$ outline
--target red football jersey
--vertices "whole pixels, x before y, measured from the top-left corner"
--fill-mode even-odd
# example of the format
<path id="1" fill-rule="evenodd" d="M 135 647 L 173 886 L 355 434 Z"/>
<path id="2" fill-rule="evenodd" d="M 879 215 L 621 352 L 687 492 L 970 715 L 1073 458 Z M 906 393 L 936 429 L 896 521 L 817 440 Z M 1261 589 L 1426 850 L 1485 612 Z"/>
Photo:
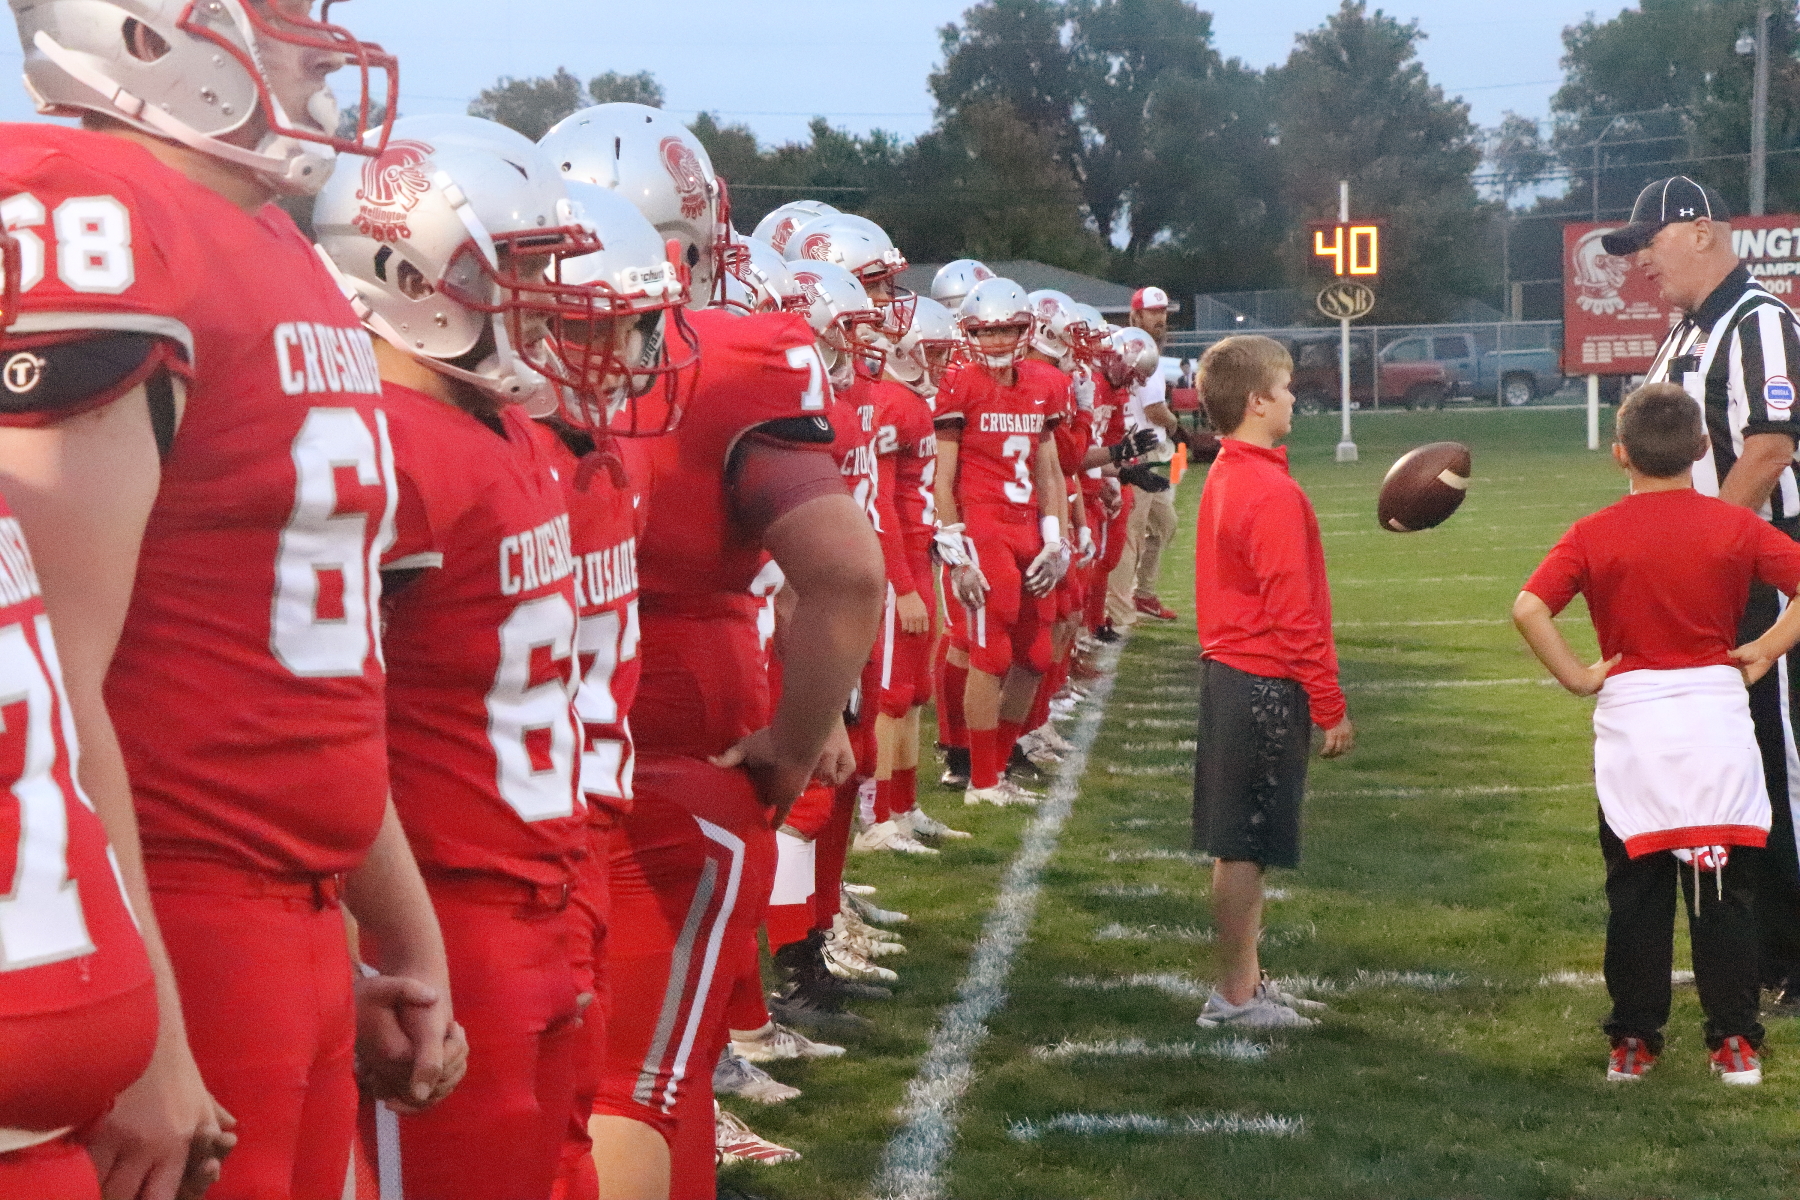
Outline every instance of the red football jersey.
<path id="1" fill-rule="evenodd" d="M 1125 435 L 1125 405 L 1130 393 L 1125 389 L 1116 389 L 1109 384 L 1102 372 L 1095 369 L 1092 373 L 1093 393 L 1091 424 L 1092 446 L 1108 446 L 1122 441 Z M 1102 468 L 1095 467 L 1088 470 L 1084 487 L 1091 493 L 1097 493 L 1103 484 Z"/>
<path id="2" fill-rule="evenodd" d="M 693 393 L 676 431 L 664 437 L 623 441 L 628 470 L 650 513 L 638 547 L 642 672 L 630 719 L 637 752 L 713 756 L 768 722 L 771 702 L 757 631 L 758 601 L 748 592 L 765 559 L 759 539 L 736 520 L 725 474 L 733 450 L 748 431 L 771 421 L 826 419 L 831 391 L 806 320 L 794 314 L 736 315 L 709 309 L 686 314 L 699 340 L 701 361 Z"/>
<path id="3" fill-rule="evenodd" d="M 1052 366 L 1022 361 L 1017 367 L 1017 380 L 1010 386 L 1001 386 L 987 369 L 964 369 L 947 378 L 937 400 L 936 423 L 962 426 L 956 493 L 962 509 L 984 509 L 1015 521 L 1035 520 L 1040 511 L 1034 476 L 1037 446 L 1046 438 L 1068 408 L 1068 380 Z"/>
<path id="4" fill-rule="evenodd" d="M 6 694 L 0 697 L 0 777 L 5 783 L 0 804 L 0 877 L 10 888 L 0 899 L 0 1020 L 75 1010 L 120 995 L 150 980 L 150 967 L 136 923 L 127 905 L 101 822 L 73 777 L 78 753 L 74 726 L 39 585 L 19 524 L 0 500 L 0 686 Z M 8 1072 L 0 1071 L 0 1111 L 13 1112 L 6 1093 Z"/>
<path id="5" fill-rule="evenodd" d="M 426 870 L 482 870 L 546 884 L 566 883 L 569 860 L 586 845 L 585 813 L 577 792 L 575 560 L 559 442 L 515 405 L 498 416 L 504 436 L 465 411 L 390 383 L 386 400 L 393 425 L 403 508 L 419 515 L 422 537 L 401 539 L 388 568 L 430 567 L 387 599 L 384 643 L 388 665 L 388 744 L 394 802 L 418 860 Z"/>
<path id="6" fill-rule="evenodd" d="M 143 540 L 131 604 L 105 692 L 133 784 L 145 850 L 150 856 L 205 858 L 278 874 L 342 872 L 360 863 L 380 824 L 387 792 L 378 614 L 378 560 L 394 537 L 396 496 L 391 449 L 371 343 L 311 246 L 274 204 L 251 216 L 119 137 L 46 124 L 0 128 L 0 213 L 24 249 L 23 316 L 14 333 L 121 329 L 159 335 L 193 363 L 186 407 Z"/>
<path id="7" fill-rule="evenodd" d="M 844 478 L 845 484 L 876 530 L 886 557 L 897 529 L 884 530 L 880 512 L 880 482 L 876 456 L 878 394 L 881 384 L 859 375 L 850 387 L 835 395 L 828 414 L 834 433 L 831 452 Z"/>
<path id="8" fill-rule="evenodd" d="M 641 665 L 637 567 L 637 538 L 648 515 L 634 487 L 616 487 L 609 470 L 594 471 L 585 490 L 575 485 L 580 473 L 578 457 L 559 438 L 555 445 L 557 468 L 567 486 L 578 622 L 577 649 L 580 681 L 574 707 L 582 726 L 579 785 L 594 817 L 629 811 L 632 799 L 633 745 L 628 716 L 637 691 Z"/>
<path id="9" fill-rule="evenodd" d="M 883 493 L 892 487 L 893 501 L 908 562 L 915 564 L 928 554 L 935 530 L 935 500 L 932 491 L 935 479 L 936 451 L 932 401 L 903 385 L 891 382 L 882 388 L 882 402 L 877 413 L 877 453 Z M 897 590 L 931 593 L 931 580 L 915 578 L 910 568 L 902 581 L 896 583 Z M 900 588 L 900 582 L 910 583 L 908 588 Z"/>

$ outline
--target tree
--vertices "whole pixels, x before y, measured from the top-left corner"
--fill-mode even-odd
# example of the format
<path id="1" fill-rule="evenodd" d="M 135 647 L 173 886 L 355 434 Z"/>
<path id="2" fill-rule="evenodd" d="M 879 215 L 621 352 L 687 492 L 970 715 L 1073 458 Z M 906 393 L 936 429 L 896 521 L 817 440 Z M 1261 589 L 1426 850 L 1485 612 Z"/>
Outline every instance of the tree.
<path id="1" fill-rule="evenodd" d="M 1510 206 L 1512 199 L 1522 190 L 1544 179 L 1556 170 L 1556 159 L 1551 147 L 1544 142 L 1537 120 L 1506 111 L 1500 124 L 1487 134 L 1486 157 L 1490 172 L 1490 184 L 1504 205 Z"/>
<path id="2" fill-rule="evenodd" d="M 552 76 L 521 79 L 502 76 L 496 85 L 481 92 L 468 108 L 469 114 L 509 126 L 536 142 L 556 123 L 591 104 L 625 101 L 661 107 L 664 99 L 662 88 L 649 71 L 627 76 L 613 71 L 594 77 L 584 88 L 579 79 L 562 66 Z"/>
<path id="3" fill-rule="evenodd" d="M 1447 99 L 1416 60 L 1416 43 L 1425 36 L 1415 21 L 1404 24 L 1359 0 L 1345 0 L 1323 26 L 1304 34 L 1274 79 L 1284 190 L 1301 219 L 1336 218 L 1338 180 L 1349 180 L 1354 214 L 1387 218 L 1381 285 L 1382 320 L 1403 322 L 1445 319 L 1459 298 L 1492 293 L 1492 260 L 1485 247 L 1489 212 L 1476 195 L 1471 177 L 1482 155 L 1466 103 Z M 1296 280 L 1309 272 L 1307 246 L 1295 236 L 1289 261 Z"/>
<path id="4" fill-rule="evenodd" d="M 620 102 L 636 103 L 661 109 L 666 101 L 663 88 L 650 71 L 643 71 L 630 75 L 609 71 L 589 80 L 588 92 L 594 104 Z"/>

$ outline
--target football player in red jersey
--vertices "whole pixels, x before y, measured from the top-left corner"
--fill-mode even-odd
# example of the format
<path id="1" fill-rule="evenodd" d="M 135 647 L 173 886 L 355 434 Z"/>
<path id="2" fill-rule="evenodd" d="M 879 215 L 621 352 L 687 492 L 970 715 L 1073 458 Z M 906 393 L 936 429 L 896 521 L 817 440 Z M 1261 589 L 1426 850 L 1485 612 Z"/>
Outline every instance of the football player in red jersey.
<path id="1" fill-rule="evenodd" d="M 599 251 L 601 242 L 578 220 L 559 173 L 534 143 L 504 126 L 470 117 L 436 115 L 399 121 L 389 151 L 422 185 L 379 195 L 357 178 L 340 177 L 322 191 L 314 217 L 322 245 L 354 292 L 366 325 L 383 339 L 377 346 L 405 512 L 418 511 L 383 565 L 390 582 L 384 604 L 389 758 L 394 802 L 444 928 L 452 985 L 470 1041 L 470 1073 L 453 1096 L 425 1114 L 375 1113 L 377 1166 L 413 1194 L 495 1200 L 550 1192 L 575 1098 L 581 1048 L 580 1011 L 593 982 L 576 949 L 570 903 L 590 839 L 575 776 L 582 754 L 575 715 L 578 610 L 565 447 L 527 408 L 558 405 L 561 387 L 589 388 L 585 351 L 560 356 L 542 350 L 552 328 L 578 321 L 591 332 L 607 298 L 600 288 L 561 278 L 560 262 Z M 673 270 L 655 249 L 638 282 L 664 309 L 681 301 Z M 617 320 L 606 327 L 631 336 L 636 328 Z"/>
<path id="2" fill-rule="evenodd" d="M 825 370 L 802 317 L 691 312 L 702 363 L 692 395 L 680 407 L 635 400 L 613 428 L 668 434 L 622 442 L 629 476 L 644 493 L 649 515 L 639 547 L 641 679 L 631 718 L 636 754 L 633 806 L 614 835 L 607 1059 L 591 1128 L 605 1196 L 713 1198 L 715 1147 L 710 1075 L 727 1036 L 725 1005 L 737 972 L 726 948 L 747 945 L 767 903 L 774 869 L 773 830 L 812 774 L 841 780 L 850 773 L 840 714 L 874 639 L 884 587 L 878 543 L 828 454 L 831 438 Z M 616 188 L 646 211 L 690 188 L 692 174 L 671 170 L 660 141 L 693 137 L 658 109 L 610 104 L 574 114 L 543 142 L 568 176 Z M 796 593 L 794 623 L 807 634 L 784 659 L 782 695 L 771 707 L 753 599 L 747 591 L 768 552 Z M 691 243 L 701 249 L 713 202 L 702 171 Z M 705 162 L 689 145 L 677 162 Z"/>
<path id="3" fill-rule="evenodd" d="M 964 300 L 959 319 L 972 342 L 973 364 L 951 376 L 939 396 L 936 501 L 942 526 L 937 539 L 940 554 L 952 569 L 952 586 L 967 610 L 970 669 L 964 698 L 971 755 L 971 777 L 964 803 L 1030 804 L 1039 799 L 1000 774 L 1029 712 L 1040 679 L 1048 666 L 1053 603 L 1049 597 L 1069 565 L 1071 549 L 1063 537 L 1068 515 L 1062 472 L 1052 434 L 1067 407 L 1068 380 L 1054 369 L 1022 361 L 1035 323 L 1025 292 L 1010 280 L 996 279 L 979 282 Z"/>
<path id="4" fill-rule="evenodd" d="M 900 562 L 888 551 L 890 594 L 884 632 L 880 711 L 877 721 L 876 818 L 893 824 L 892 831 L 877 826 L 858 835 L 857 849 L 900 848 L 919 837 L 961 839 L 972 835 L 949 827 L 916 805 L 920 710 L 931 699 L 931 648 L 936 595 L 931 547 L 936 527 L 934 485 L 936 462 L 933 400 L 947 365 L 963 346 L 951 313 L 935 301 L 922 296 L 913 301 L 908 328 L 888 342 L 884 381 L 878 387 L 876 447 L 879 471 L 878 510 L 884 523 L 891 519 L 898 532 Z"/>
<path id="5" fill-rule="evenodd" d="M 55 1 L 16 8 L 31 87 L 46 112 L 82 116 L 86 127 L 10 126 L 0 137 L 0 212 L 25 251 L 20 319 L 10 329 L 42 364 L 33 410 L 6 415 L 0 484 L 35 545 L 83 751 L 82 780 L 107 826 L 158 977 L 160 1034 L 149 1070 L 124 1094 L 89 1143 L 108 1197 L 171 1197 L 184 1174 L 196 1188 L 218 1171 L 233 1113 L 243 1132 L 213 1196 L 328 1195 L 343 1187 L 356 1105 L 352 1049 L 360 994 L 369 1029 L 410 1058 L 400 1092 L 428 1099 L 439 1083 L 452 1026 L 441 939 L 387 795 L 375 562 L 393 535 L 397 493 L 370 345 L 323 266 L 271 197 L 317 187 L 342 149 L 324 76 L 351 61 L 365 74 L 394 65 L 380 50 L 310 18 L 305 0 L 208 7 L 158 0 L 103 11 Z M 339 897 L 386 949 L 380 978 L 354 992 Z"/>

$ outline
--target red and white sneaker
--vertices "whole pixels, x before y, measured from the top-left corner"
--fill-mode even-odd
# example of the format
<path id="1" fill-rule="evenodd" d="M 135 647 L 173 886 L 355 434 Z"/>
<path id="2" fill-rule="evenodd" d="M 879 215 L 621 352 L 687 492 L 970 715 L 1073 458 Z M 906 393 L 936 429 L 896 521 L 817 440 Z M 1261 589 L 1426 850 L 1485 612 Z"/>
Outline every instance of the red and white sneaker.
<path id="1" fill-rule="evenodd" d="M 733 1162 L 752 1162 L 767 1165 L 797 1161 L 803 1156 L 797 1151 L 774 1143 L 757 1135 L 738 1117 L 718 1106 L 715 1100 L 716 1149 L 717 1161 L 721 1164 Z"/>
<path id="2" fill-rule="evenodd" d="M 1173 621 L 1178 619 L 1178 614 L 1162 603 L 1159 598 L 1153 595 L 1136 595 L 1134 602 L 1135 608 L 1140 613 L 1155 619 L 1165 621 Z"/>
<path id="3" fill-rule="evenodd" d="M 1734 1035 L 1727 1038 L 1720 1047 L 1712 1052 L 1710 1057 L 1711 1069 L 1720 1076 L 1722 1083 L 1737 1086 L 1756 1086 L 1762 1082 L 1761 1060 L 1757 1049 L 1741 1036 Z"/>
<path id="4" fill-rule="evenodd" d="M 1643 1040 L 1635 1037 L 1625 1037 L 1612 1047 L 1606 1077 L 1608 1081 L 1640 1081 L 1657 1062 L 1657 1055 L 1651 1052 Z"/>

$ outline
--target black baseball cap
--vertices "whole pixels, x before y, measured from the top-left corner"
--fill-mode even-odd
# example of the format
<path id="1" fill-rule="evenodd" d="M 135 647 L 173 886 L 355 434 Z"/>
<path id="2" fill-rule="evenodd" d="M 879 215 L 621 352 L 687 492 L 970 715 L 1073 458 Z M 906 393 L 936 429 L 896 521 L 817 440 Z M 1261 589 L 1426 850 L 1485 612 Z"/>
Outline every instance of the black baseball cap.
<path id="1" fill-rule="evenodd" d="M 1703 217 L 1719 221 L 1729 220 L 1729 211 L 1716 191 L 1685 176 L 1675 176 L 1653 182 L 1642 190 L 1635 201 L 1628 224 L 1602 236 L 1602 246 L 1608 254 L 1623 257 L 1636 253 L 1649 243 L 1665 225 L 1692 221 Z"/>

